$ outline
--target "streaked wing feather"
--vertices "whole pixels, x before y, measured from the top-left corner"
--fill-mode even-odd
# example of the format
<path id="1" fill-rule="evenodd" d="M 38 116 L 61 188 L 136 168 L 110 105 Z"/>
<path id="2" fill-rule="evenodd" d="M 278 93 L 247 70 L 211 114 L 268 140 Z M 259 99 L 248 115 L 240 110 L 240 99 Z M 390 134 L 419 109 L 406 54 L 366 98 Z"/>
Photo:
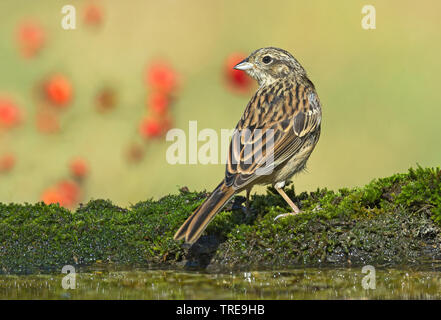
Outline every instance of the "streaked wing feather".
<path id="1" fill-rule="evenodd" d="M 295 86 L 290 83 L 279 83 L 268 88 L 258 90 L 249 103 L 233 135 L 230 146 L 226 171 L 226 185 L 233 186 L 236 190 L 244 187 L 261 175 L 276 167 L 290 158 L 301 148 L 306 136 L 318 129 L 321 119 L 320 103 L 313 87 L 306 87 L 302 85 Z M 265 164 L 272 164 L 272 167 L 265 167 Z M 273 150 L 273 154 L 269 151 Z"/>

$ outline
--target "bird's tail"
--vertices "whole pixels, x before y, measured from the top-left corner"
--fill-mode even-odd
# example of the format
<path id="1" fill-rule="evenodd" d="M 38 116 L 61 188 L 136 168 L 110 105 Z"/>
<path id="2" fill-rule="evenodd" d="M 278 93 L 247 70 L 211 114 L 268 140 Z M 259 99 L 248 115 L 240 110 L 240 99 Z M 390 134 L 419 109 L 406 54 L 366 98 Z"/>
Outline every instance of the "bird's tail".
<path id="1" fill-rule="evenodd" d="M 210 195 L 202 205 L 197 208 L 191 216 L 187 219 L 174 236 L 174 240 L 184 239 L 186 243 L 192 244 L 192 243 L 196 242 L 209 223 L 235 193 L 232 187 L 227 187 L 223 180 Z"/>

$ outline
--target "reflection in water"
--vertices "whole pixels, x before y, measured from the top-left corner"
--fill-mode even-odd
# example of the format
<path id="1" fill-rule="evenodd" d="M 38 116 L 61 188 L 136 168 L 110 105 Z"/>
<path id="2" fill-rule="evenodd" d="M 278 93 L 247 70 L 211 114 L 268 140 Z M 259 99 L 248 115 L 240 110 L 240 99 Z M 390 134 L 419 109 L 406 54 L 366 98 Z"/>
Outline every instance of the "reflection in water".
<path id="1" fill-rule="evenodd" d="M 62 280 L 65 274 L 35 275 L 0 275 L 0 299 L 441 299 L 441 279 L 436 268 L 400 269 L 376 269 L 376 289 L 364 290 L 362 284 L 364 275 L 361 268 L 329 269 L 310 268 L 281 271 L 262 271 L 215 273 L 191 272 L 168 270 L 150 270 L 112 271 L 104 270 L 98 271 L 84 270 L 76 275 L 76 289 L 70 290 L 63 289 Z"/>

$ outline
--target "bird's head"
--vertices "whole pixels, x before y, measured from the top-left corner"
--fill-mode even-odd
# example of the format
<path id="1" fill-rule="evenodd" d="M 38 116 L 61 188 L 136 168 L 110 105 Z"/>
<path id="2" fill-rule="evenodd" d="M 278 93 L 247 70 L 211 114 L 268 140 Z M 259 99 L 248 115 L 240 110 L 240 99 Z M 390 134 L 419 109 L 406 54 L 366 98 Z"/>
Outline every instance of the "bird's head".
<path id="1" fill-rule="evenodd" d="M 260 86 L 268 85 L 280 79 L 291 77 L 300 78 L 306 76 L 306 72 L 297 60 L 288 52 L 282 49 L 273 47 L 267 47 L 256 50 L 245 59 L 236 65 L 234 69 L 246 71 L 252 78 L 258 81 Z"/>

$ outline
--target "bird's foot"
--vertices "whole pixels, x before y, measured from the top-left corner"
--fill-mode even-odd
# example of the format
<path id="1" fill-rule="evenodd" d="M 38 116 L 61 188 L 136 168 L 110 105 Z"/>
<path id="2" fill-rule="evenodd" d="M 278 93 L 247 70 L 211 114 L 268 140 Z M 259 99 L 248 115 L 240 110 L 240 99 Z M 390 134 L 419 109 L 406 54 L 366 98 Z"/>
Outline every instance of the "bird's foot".
<path id="1" fill-rule="evenodd" d="M 280 214 L 274 218 L 274 221 L 279 220 L 277 219 L 283 218 L 288 216 L 292 216 L 296 215 L 302 211 L 297 211 L 299 212 L 291 212 L 283 214 Z"/>

